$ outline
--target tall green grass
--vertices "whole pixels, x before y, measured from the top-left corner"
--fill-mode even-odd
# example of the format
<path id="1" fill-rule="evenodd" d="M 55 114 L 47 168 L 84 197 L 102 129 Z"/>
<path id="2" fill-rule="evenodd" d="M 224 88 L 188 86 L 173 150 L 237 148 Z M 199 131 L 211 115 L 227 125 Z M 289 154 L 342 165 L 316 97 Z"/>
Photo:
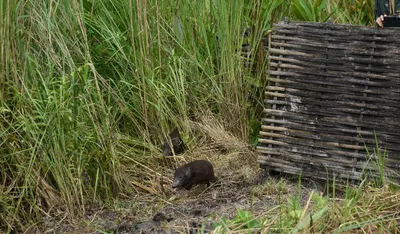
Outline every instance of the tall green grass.
<path id="1" fill-rule="evenodd" d="M 334 13 L 336 9 L 331 9 L 330 10 L 331 6 L 328 7 L 328 0 L 293 0 L 292 3 L 291 7 L 291 11 L 295 18 L 307 21 L 316 22 L 326 22 Z"/>
<path id="2" fill-rule="evenodd" d="M 117 196 L 134 192 L 129 180 L 144 173 L 141 169 L 128 173 L 134 162 L 139 162 L 143 165 L 150 164 L 151 154 L 157 154 L 159 145 L 168 131 L 177 125 L 188 135 L 190 120 L 195 120 L 203 113 L 213 113 L 232 132 L 241 139 L 247 139 L 249 135 L 249 112 L 247 98 L 251 85 L 258 82 L 251 69 L 244 66 L 241 52 L 245 29 L 252 26 L 251 52 L 257 51 L 265 32 L 270 29 L 272 21 L 280 18 L 283 12 L 275 11 L 286 1 L 252 4 L 248 1 L 199 1 L 193 2 L 124 0 L 74 1 L 12 1 L 2 0 L 1 5 L 2 18 L 1 33 L 1 74 L 0 167 L 1 173 L 0 202 L 1 228 L 25 228 L 47 214 L 66 211 L 71 217 L 85 213 L 85 204 L 104 202 Z M 252 57 L 251 64 L 259 63 L 262 70 L 265 64 Z"/>
<path id="3" fill-rule="evenodd" d="M 317 22 L 326 22 L 329 18 L 335 23 L 351 24 L 356 25 L 372 25 L 375 23 L 374 16 L 374 8 L 375 0 L 292 0 L 290 7 L 290 14 L 291 18 L 295 20 Z"/>

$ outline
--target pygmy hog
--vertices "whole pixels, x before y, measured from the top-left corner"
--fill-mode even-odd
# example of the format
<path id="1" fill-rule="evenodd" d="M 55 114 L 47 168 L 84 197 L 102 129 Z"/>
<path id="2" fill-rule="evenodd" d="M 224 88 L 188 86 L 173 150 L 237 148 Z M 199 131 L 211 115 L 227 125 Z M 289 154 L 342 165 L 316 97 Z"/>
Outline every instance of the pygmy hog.
<path id="1" fill-rule="evenodd" d="M 171 140 L 173 151 L 169 143 L 169 139 L 164 142 L 162 150 L 163 150 L 163 156 L 172 156 L 174 151 L 175 154 L 179 154 L 183 152 L 185 149 L 184 143 L 177 128 L 175 128 L 169 135 L 169 137 Z"/>
<path id="2" fill-rule="evenodd" d="M 174 180 L 172 186 L 174 188 L 184 187 L 187 191 L 191 189 L 192 185 L 201 184 L 207 184 L 207 188 L 210 184 L 210 182 L 215 182 L 217 179 L 214 174 L 214 170 L 212 165 L 209 161 L 205 160 L 198 160 L 191 162 L 180 167 L 176 170 L 174 176 Z"/>

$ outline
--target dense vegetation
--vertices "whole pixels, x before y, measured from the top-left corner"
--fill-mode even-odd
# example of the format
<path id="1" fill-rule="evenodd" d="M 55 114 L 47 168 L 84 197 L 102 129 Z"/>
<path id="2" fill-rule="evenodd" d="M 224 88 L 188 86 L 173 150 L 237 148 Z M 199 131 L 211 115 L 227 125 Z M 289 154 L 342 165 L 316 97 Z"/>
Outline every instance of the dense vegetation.
<path id="1" fill-rule="evenodd" d="M 0 2 L 0 66 L 0 180 L 0 229 L 7 230 L 13 228 L 24 230 L 47 214 L 62 211 L 70 217 L 76 217 L 83 213 L 87 204 L 96 203 L 105 204 L 112 199 L 136 193 L 138 187 L 151 187 L 150 176 L 160 154 L 159 146 L 166 135 L 174 126 L 179 126 L 190 147 L 197 144 L 200 139 L 191 126 L 211 119 L 216 121 L 235 137 L 246 143 L 255 144 L 259 126 L 260 106 L 253 104 L 262 102 L 263 75 L 266 68 L 265 53 L 262 49 L 262 38 L 271 30 L 272 24 L 287 16 L 294 20 L 325 21 L 330 17 L 336 23 L 373 25 L 373 0 L 309 0 L 243 1 L 215 0 L 211 1 L 131 0 L 14 1 L 4 0 Z M 245 58 L 242 54 L 242 46 L 247 42 L 252 56 Z M 321 208 L 325 209 L 325 200 L 321 201 Z M 372 195 L 375 199 L 384 194 Z"/>

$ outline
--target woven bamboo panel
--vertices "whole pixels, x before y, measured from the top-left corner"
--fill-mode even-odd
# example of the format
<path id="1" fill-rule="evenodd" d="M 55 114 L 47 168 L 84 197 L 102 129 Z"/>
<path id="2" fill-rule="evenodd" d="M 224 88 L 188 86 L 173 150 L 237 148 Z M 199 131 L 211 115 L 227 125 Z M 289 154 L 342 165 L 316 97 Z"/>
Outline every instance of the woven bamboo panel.
<path id="1" fill-rule="evenodd" d="M 293 174 L 302 173 L 303 176 L 322 179 L 333 178 L 340 180 L 360 180 L 364 169 L 375 170 L 377 157 L 368 158 L 365 146 L 373 152 L 375 144 L 374 130 L 375 131 L 380 147 L 387 150 L 387 171 L 389 176 L 398 179 L 400 170 L 400 33 L 399 29 L 390 29 L 378 30 L 374 27 L 366 27 L 334 24 L 330 23 L 306 23 L 295 22 L 278 24 L 270 36 L 268 84 L 265 91 L 266 96 L 263 123 L 257 148 L 259 154 L 258 161 L 262 168 Z"/>

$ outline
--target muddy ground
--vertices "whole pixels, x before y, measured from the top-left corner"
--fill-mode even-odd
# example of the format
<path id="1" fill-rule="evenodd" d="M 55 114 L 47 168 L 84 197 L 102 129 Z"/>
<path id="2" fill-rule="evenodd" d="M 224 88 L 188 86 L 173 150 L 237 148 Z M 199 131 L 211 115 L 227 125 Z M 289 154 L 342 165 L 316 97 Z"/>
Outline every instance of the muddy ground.
<path id="1" fill-rule="evenodd" d="M 205 185 L 194 186 L 190 191 L 178 190 L 169 196 L 167 200 L 150 195 L 137 197 L 119 202 L 116 206 L 119 209 L 111 210 L 94 209 L 88 211 L 83 220 L 57 222 L 50 219 L 43 224 L 47 233 L 196 233 L 203 228 L 204 232 L 209 234 L 213 229 L 213 224 L 219 220 L 218 216 L 232 219 L 237 213 L 237 208 L 252 211 L 256 217 L 270 211 L 279 204 L 278 193 L 282 203 L 287 202 L 288 198 L 298 194 L 298 178 L 290 175 L 276 175 L 272 177 L 264 173 L 252 182 L 238 182 L 230 181 L 226 183 L 220 181 L 206 189 Z M 307 202 L 311 191 L 320 192 L 324 189 L 322 181 L 303 180 L 301 186 L 301 193 L 303 205 Z M 280 178 L 284 178 L 284 189 L 279 193 L 276 185 Z M 256 194 L 252 193 L 257 186 L 267 191 Z M 261 187 L 269 181 L 270 187 Z"/>

